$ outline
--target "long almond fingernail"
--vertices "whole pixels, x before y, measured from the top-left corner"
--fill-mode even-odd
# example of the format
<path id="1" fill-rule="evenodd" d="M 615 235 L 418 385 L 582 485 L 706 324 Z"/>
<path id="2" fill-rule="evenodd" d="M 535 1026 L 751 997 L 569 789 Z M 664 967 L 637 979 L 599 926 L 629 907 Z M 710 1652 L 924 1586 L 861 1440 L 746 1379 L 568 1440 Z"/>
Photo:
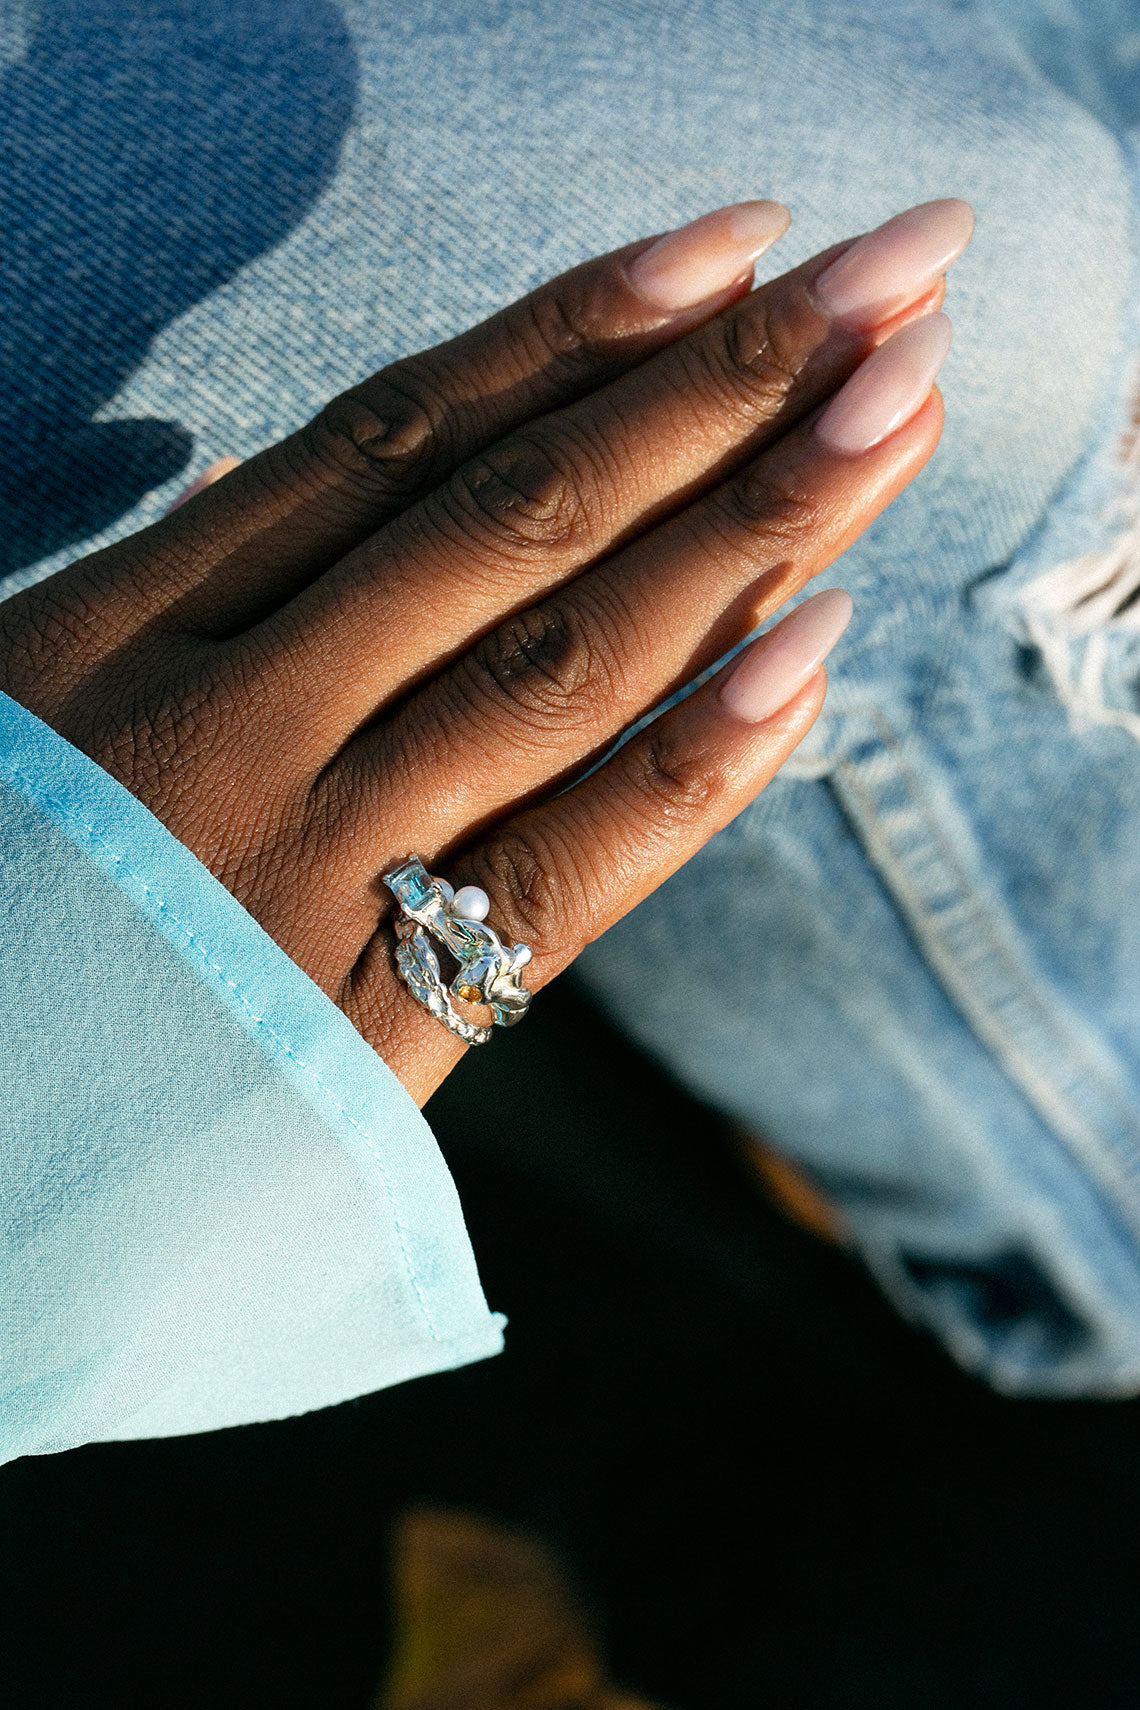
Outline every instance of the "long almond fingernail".
<path id="1" fill-rule="evenodd" d="M 186 488 L 175 499 L 168 508 L 168 514 L 179 508 L 192 498 L 240 465 L 240 459 L 233 456 L 226 456 L 215 461 Z"/>
<path id="2" fill-rule="evenodd" d="M 745 722 L 758 723 L 782 709 L 810 679 L 846 630 L 853 612 L 853 603 L 848 592 L 834 588 L 812 596 L 742 653 L 719 689 L 720 701 L 731 714 Z"/>
<path id="3" fill-rule="evenodd" d="M 733 285 L 788 228 L 791 215 L 782 204 L 771 201 L 752 201 L 713 211 L 659 239 L 627 264 L 627 278 L 639 296 L 659 311 L 674 312 L 697 305 Z"/>
<path id="4" fill-rule="evenodd" d="M 931 289 L 968 244 L 974 230 L 974 214 L 969 204 L 954 197 L 925 203 L 901 213 L 854 243 L 814 282 L 813 297 L 831 319 L 850 331 L 863 332 L 882 324 Z"/>
<path id="5" fill-rule="evenodd" d="M 907 325 L 872 352 L 832 399 L 816 422 L 814 432 L 829 450 L 845 456 L 857 456 L 873 448 L 909 421 L 924 404 L 951 345 L 952 329 L 948 316 L 939 311 Z"/>

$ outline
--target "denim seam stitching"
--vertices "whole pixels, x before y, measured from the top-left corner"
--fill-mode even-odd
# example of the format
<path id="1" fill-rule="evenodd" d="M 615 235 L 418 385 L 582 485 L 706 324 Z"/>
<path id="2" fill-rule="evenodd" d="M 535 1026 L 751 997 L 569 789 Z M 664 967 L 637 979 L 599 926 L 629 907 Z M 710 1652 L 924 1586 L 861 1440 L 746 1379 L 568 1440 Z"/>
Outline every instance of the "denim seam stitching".
<path id="1" fill-rule="evenodd" d="M 1068 1040 L 989 923 L 984 910 L 973 918 L 985 949 L 1010 981 L 1014 997 L 1023 1002 L 1028 999 L 1027 1007 L 1072 1060 L 1076 1060 L 1110 1098 L 1116 1092 L 1103 1077 L 1097 1064 Z M 880 741 L 894 763 L 896 775 L 935 848 L 959 883 L 963 895 L 976 896 L 976 890 L 955 851 L 948 846 L 921 790 L 903 758 L 902 744 L 879 708 L 873 714 Z M 1050 1077 L 1039 1075 L 1033 1052 L 1014 1043 L 1054 1103 L 1069 1107 L 1104 1163 L 1106 1149 L 1095 1129 L 1068 1095 L 1055 1088 Z M 886 842 L 893 844 L 873 797 L 865 785 L 855 762 L 847 755 L 835 769 L 861 801 L 869 822 L 880 828 Z M 1135 1196 L 1127 1192 L 1128 1176 L 1113 1157 L 1109 1161 L 1115 1186 L 1101 1180 L 1105 1190 L 1114 1195 L 1123 1187 L 1127 1200 L 1134 1201 Z M 991 1004 L 985 1002 L 983 1008 L 993 1032 L 1009 1039 L 1009 1031 L 995 1015 Z M 1003 1051 L 1003 1066 L 1025 1092 L 1029 1092 L 1024 1079 Z M 1034 1103 L 1060 1142 L 1069 1144 L 1035 1097 Z M 1135 1213 L 1124 1211 L 1130 1225 Z"/>
<path id="2" fill-rule="evenodd" d="M 1099 1065 L 1085 1054 L 1081 1046 L 1068 1039 L 1063 1030 L 994 929 L 985 910 L 981 909 L 976 916 L 992 956 L 1003 968 L 1007 977 L 1067 1053 L 1082 1063 L 1089 1078 L 1098 1083 L 1107 1096 L 1115 1097 L 1115 1089 L 1102 1075 Z M 977 890 L 952 845 L 948 843 L 923 791 L 920 783 L 907 763 L 902 743 L 882 712 L 876 708 L 875 717 L 881 739 L 895 763 L 898 776 L 938 851 L 959 882 L 962 894 L 978 898 Z"/>
<path id="3" fill-rule="evenodd" d="M 252 1006 L 240 987 L 210 956 L 198 941 L 193 931 L 175 914 L 155 891 L 113 846 L 107 837 L 46 791 L 31 774 L 18 764 L 6 759 L 3 767 L 10 777 L 23 780 L 32 799 L 47 804 L 71 826 L 101 846 L 177 929 L 206 965 L 239 1000 L 253 1024 L 305 1073 L 336 1110 L 355 1130 L 376 1162 L 388 1201 L 406 1273 L 418 1300 L 433 1342 L 446 1343 L 455 1339 L 440 1336 L 407 1246 L 393 1185 L 379 1153 L 371 1142 L 367 1132 L 324 1082 L 317 1071 L 296 1054 L 290 1046 Z"/>

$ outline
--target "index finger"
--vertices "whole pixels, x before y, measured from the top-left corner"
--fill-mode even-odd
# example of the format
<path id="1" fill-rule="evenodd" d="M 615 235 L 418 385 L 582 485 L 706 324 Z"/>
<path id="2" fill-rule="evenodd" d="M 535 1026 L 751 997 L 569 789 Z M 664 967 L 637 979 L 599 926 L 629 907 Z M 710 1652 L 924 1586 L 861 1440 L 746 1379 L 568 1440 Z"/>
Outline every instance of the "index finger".
<path id="1" fill-rule="evenodd" d="M 472 455 L 531 418 L 584 396 L 748 292 L 755 260 L 788 229 L 789 214 L 780 203 L 760 200 L 714 211 L 663 237 L 644 239 L 570 270 L 448 342 L 399 360 L 330 401 L 308 425 L 254 457 L 174 519 L 155 526 L 170 536 L 170 555 L 151 553 L 145 588 L 132 587 L 151 616 L 176 604 L 181 626 L 242 628 L 285 599 L 390 518 L 442 482 Z"/>
<path id="2" fill-rule="evenodd" d="M 581 574 L 636 538 L 653 542 L 652 527 L 680 511 L 791 430 L 841 385 L 908 307 L 927 306 L 939 272 L 967 242 L 973 218 L 965 204 L 951 201 L 908 211 L 838 256 L 828 251 L 763 286 L 586 397 L 527 424 L 464 464 L 441 486 L 369 539 L 273 617 L 257 638 L 258 658 L 301 673 L 322 705 L 324 721 L 318 729 L 304 708 L 309 741 L 343 741 L 381 708 L 439 671 L 502 620 Z M 841 261 L 839 293 L 828 283 Z"/>

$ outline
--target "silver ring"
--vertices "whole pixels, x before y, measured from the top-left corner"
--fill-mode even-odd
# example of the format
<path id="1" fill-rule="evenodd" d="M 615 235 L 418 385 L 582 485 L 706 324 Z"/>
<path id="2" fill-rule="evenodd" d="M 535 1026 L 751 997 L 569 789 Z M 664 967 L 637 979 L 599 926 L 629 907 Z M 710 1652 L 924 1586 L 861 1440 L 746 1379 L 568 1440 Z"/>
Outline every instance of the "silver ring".
<path id="1" fill-rule="evenodd" d="M 525 1016 L 533 995 L 520 983 L 519 972 L 532 960 L 532 951 L 526 944 L 506 945 L 483 920 L 490 906 L 486 893 L 472 885 L 455 892 L 448 882 L 431 876 L 416 856 L 381 876 L 402 911 L 395 921 L 397 969 L 415 999 L 464 1042 L 478 1045 L 490 1039 L 492 1030 L 466 1021 L 456 1010 L 451 998 L 490 1006 L 497 1026 L 512 1026 Z M 444 945 L 459 967 L 449 987 L 443 979 L 431 938 Z"/>

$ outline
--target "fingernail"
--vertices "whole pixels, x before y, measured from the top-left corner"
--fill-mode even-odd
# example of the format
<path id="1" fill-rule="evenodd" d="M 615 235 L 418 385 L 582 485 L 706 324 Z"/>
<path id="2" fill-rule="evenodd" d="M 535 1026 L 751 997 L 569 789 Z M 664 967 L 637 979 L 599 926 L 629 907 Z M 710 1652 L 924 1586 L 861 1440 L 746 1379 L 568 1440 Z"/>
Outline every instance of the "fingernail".
<path id="1" fill-rule="evenodd" d="M 946 314 L 937 311 L 904 327 L 872 352 L 833 398 L 815 423 L 814 432 L 830 451 L 853 457 L 873 448 L 909 421 L 924 404 L 951 345 L 952 327 Z"/>
<path id="2" fill-rule="evenodd" d="M 787 229 L 791 215 L 783 205 L 772 201 L 752 201 L 707 213 L 691 223 L 665 235 L 627 264 L 627 278 L 639 295 L 657 310 L 674 312 L 697 305 L 734 284 Z"/>
<path id="3" fill-rule="evenodd" d="M 808 682 L 845 631 L 853 614 L 853 603 L 847 591 L 834 588 L 812 596 L 742 653 L 720 688 L 720 699 L 728 711 L 744 722 L 758 723 L 780 710 Z"/>
<path id="4" fill-rule="evenodd" d="M 969 243 L 974 227 L 973 209 L 963 200 L 952 198 L 928 202 L 901 213 L 854 243 L 814 282 L 813 295 L 828 317 L 850 331 L 863 332 L 883 323 L 931 288 Z"/>
<path id="5" fill-rule="evenodd" d="M 240 458 L 228 456 L 217 460 L 212 464 L 176 498 L 168 508 L 168 513 L 177 509 L 228 473 L 240 465 Z"/>

